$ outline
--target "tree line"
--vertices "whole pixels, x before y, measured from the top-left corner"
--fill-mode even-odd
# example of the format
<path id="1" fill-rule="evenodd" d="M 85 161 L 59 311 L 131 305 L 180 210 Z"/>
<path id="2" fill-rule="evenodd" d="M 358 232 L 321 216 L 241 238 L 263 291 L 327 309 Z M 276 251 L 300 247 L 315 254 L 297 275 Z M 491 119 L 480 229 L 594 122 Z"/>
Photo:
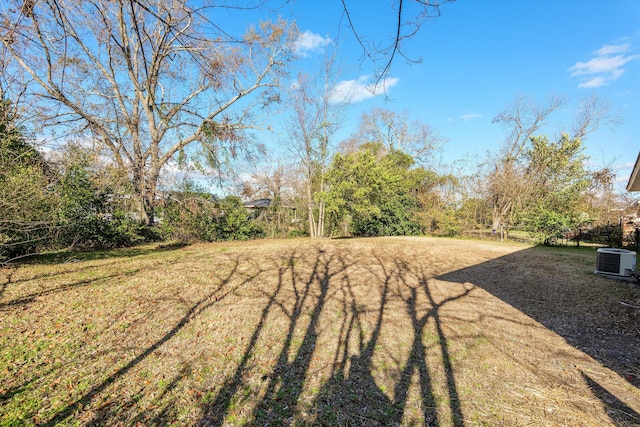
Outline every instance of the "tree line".
<path id="1" fill-rule="evenodd" d="M 297 236 L 457 235 L 469 230 L 490 230 L 505 239 L 513 229 L 529 232 L 540 242 L 548 243 L 565 230 L 611 221 L 611 209 L 621 202 L 614 191 L 615 174 L 610 167 L 590 171 L 584 155 L 584 142 L 590 133 L 614 121 L 607 104 L 595 97 L 584 98 L 573 125 L 552 135 L 542 134 L 550 116 L 567 103 L 558 96 L 539 103 L 520 96 L 493 120 L 505 126 L 507 137 L 504 146 L 478 164 L 445 171 L 435 160 L 445 141 L 436 130 L 404 113 L 375 108 L 364 114 L 358 127 L 346 140 L 336 141 L 348 96 L 337 96 L 336 86 L 340 76 L 336 60 L 337 44 L 328 49 L 315 74 L 299 74 L 291 85 L 289 72 L 296 60 L 298 32 L 294 22 L 278 19 L 254 24 L 239 35 L 230 34 L 214 21 L 222 5 L 205 2 L 194 7 L 183 1 L 95 0 L 10 1 L 1 13 L 0 136 L 0 258 L 9 259 L 46 249 L 72 247 L 87 249 L 128 245 L 151 239 L 210 240 Z M 250 180 L 226 188 L 224 199 L 207 193 L 193 180 L 166 182 L 167 169 L 215 175 L 221 180 L 245 161 L 266 155 L 257 130 L 270 127 L 275 112 L 286 112 L 280 142 L 291 154 L 274 167 L 255 172 Z M 36 148 L 40 139 L 61 138 L 66 142 L 56 154 L 44 154 Z M 255 198 L 269 198 L 269 207 L 247 209 L 242 202 Z M 389 71 L 388 61 L 373 82 L 373 92 Z M 393 43 L 390 52 L 398 52 L 403 35 Z M 438 3 L 423 6 L 431 11 L 439 13 Z"/>
<path id="2" fill-rule="evenodd" d="M 445 143 L 435 130 L 410 118 L 409 114 L 376 108 L 363 114 L 358 130 L 327 154 L 324 140 L 306 143 L 304 150 L 298 150 L 298 169 L 285 170 L 281 167 L 271 176 L 264 174 L 254 176 L 252 184 L 244 187 L 246 196 L 276 198 L 304 213 L 298 231 L 311 236 L 458 235 L 479 234 L 507 240 L 512 232 L 524 233 L 538 243 L 553 244 L 558 238 L 599 227 L 618 225 L 620 208 L 631 203 L 615 191 L 615 172 L 610 165 L 592 170 L 584 151 L 586 138 L 601 126 L 612 124 L 615 119 L 605 101 L 591 95 L 583 99 L 572 124 L 566 129 L 552 129 L 554 137 L 541 132 L 553 114 L 568 103 L 564 98 L 554 97 L 541 101 L 518 95 L 508 107 L 496 116 L 494 123 L 506 125 L 507 136 L 503 145 L 476 163 L 461 163 L 457 169 L 442 170 L 432 163 Z M 316 224 L 321 212 L 322 228 Z M 278 186 L 270 185 L 277 175 Z"/>

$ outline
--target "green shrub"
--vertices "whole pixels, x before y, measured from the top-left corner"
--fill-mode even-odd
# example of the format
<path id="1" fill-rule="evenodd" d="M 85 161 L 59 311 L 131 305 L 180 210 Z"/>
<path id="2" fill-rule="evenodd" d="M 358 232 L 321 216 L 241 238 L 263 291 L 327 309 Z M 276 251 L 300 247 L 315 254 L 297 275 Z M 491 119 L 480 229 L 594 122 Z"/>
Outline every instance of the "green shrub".
<path id="1" fill-rule="evenodd" d="M 220 201 L 220 210 L 215 218 L 215 232 L 216 240 L 246 240 L 260 237 L 264 237 L 264 231 L 260 225 L 254 220 L 250 219 L 249 213 L 242 203 L 239 197 L 235 196 L 228 196 Z"/>
<path id="2" fill-rule="evenodd" d="M 265 236 L 264 231 L 257 221 L 250 218 L 249 213 L 237 196 L 228 196 L 216 203 L 210 194 L 186 191 L 174 193 L 166 200 L 162 209 L 162 223 L 161 228 L 165 237 L 183 242 L 203 241 L 246 240 Z"/>

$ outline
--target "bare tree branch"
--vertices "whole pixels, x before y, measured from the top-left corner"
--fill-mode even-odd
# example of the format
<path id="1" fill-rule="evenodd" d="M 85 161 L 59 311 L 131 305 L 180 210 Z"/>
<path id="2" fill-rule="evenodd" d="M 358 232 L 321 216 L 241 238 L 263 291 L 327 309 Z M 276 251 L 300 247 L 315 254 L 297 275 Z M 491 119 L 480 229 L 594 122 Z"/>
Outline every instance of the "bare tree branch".
<path id="1" fill-rule="evenodd" d="M 39 87 L 35 94 L 40 100 L 40 116 L 48 124 L 59 128 L 64 125 L 68 134 L 86 135 L 107 149 L 121 169 L 127 171 L 140 202 L 151 216 L 161 170 L 179 151 L 192 156 L 197 155 L 196 142 L 205 148 L 206 157 L 212 156 L 212 150 L 227 144 L 233 152 L 248 140 L 244 134 L 251 127 L 252 113 L 259 105 L 269 104 L 258 97 L 277 89 L 292 51 L 296 31 L 294 26 L 282 20 L 249 28 L 245 34 L 232 37 L 207 17 L 205 11 L 213 6 L 206 1 L 196 10 L 180 0 L 157 0 L 152 3 L 140 0 L 39 0 L 24 10 L 21 0 L 9 0 L 14 8 L 7 7 L 0 17 L 0 42 L 22 70 L 28 73 Z"/>
<path id="2" fill-rule="evenodd" d="M 364 58 L 377 67 L 376 79 L 374 87 L 378 87 L 388 76 L 396 56 L 400 55 L 410 62 L 419 62 L 419 59 L 413 59 L 403 50 L 403 43 L 417 34 L 426 21 L 440 16 L 442 5 L 456 0 L 397 0 L 395 4 L 395 27 L 394 36 L 387 44 L 371 43 L 367 42 L 361 32 L 357 29 L 349 9 L 348 0 L 341 0 L 344 13 L 351 30 L 362 50 Z M 407 12 L 410 6 L 414 6 L 413 12 Z"/>

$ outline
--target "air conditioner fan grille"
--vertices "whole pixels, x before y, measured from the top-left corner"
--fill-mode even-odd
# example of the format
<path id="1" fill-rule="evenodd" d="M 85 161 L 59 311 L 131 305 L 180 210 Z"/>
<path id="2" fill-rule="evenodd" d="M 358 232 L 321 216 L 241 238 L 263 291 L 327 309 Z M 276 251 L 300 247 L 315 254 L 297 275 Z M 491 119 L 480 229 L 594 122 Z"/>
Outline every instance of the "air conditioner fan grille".
<path id="1" fill-rule="evenodd" d="M 610 273 L 618 273 L 620 268 L 620 254 L 616 253 L 611 253 L 597 252 L 597 270 L 601 272 Z"/>

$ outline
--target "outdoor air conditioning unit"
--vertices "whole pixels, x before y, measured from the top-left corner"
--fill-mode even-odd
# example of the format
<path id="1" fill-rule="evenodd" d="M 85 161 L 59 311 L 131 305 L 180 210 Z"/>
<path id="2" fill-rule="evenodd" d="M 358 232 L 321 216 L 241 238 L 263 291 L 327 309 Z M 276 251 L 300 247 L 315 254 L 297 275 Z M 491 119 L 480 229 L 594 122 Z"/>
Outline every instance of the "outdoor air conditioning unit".
<path id="1" fill-rule="evenodd" d="M 597 250 L 596 268 L 595 273 L 598 274 L 620 276 L 628 277 L 635 273 L 636 263 L 636 253 L 630 250 L 609 248 L 601 248 Z"/>

